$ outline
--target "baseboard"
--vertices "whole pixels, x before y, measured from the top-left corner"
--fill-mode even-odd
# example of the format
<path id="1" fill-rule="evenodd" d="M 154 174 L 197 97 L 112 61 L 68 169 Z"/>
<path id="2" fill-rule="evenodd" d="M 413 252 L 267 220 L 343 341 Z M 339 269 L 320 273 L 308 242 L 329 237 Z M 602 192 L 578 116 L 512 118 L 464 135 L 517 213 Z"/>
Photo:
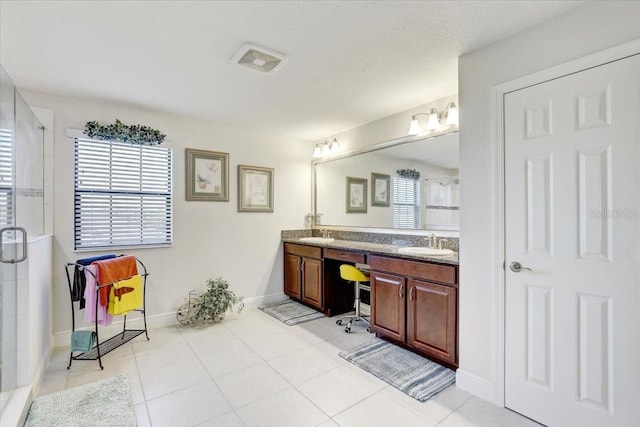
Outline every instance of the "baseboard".
<path id="1" fill-rule="evenodd" d="M 497 405 L 502 406 L 502 402 L 495 402 L 495 392 L 493 383 L 485 379 L 469 373 L 459 368 L 456 372 L 456 386 L 461 389 L 474 395 L 482 399 Z"/>
<path id="2" fill-rule="evenodd" d="M 176 316 L 176 312 L 170 312 L 166 313 L 147 316 L 147 328 L 152 329 L 170 326 L 177 324 Z M 289 298 L 283 293 L 277 293 L 263 296 L 247 298 L 244 299 L 245 309 L 257 308 L 261 305 L 280 301 Z M 99 330 L 100 342 L 122 331 L 123 327 L 123 321 L 119 319 L 108 326 L 100 326 Z M 67 330 L 54 333 L 54 347 L 67 347 L 70 343 L 71 330 Z M 127 329 L 142 329 L 144 326 L 143 318 L 139 316 L 127 319 Z M 93 330 L 92 326 L 86 325 L 78 329 L 89 330 Z"/>

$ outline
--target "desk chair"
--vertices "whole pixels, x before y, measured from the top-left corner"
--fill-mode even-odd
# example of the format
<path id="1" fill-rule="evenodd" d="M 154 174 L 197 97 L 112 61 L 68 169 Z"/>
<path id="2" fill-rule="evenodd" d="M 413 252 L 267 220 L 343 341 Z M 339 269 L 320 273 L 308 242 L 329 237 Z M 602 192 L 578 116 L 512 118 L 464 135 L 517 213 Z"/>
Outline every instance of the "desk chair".
<path id="1" fill-rule="evenodd" d="M 338 325 L 342 325 L 344 319 L 350 319 L 345 329 L 346 334 L 350 332 L 353 321 L 364 321 L 367 325 L 367 332 L 371 332 L 369 321 L 360 315 L 360 282 L 369 282 L 369 276 L 364 273 L 352 265 L 348 264 L 342 264 L 340 267 L 340 275 L 343 280 L 354 282 L 355 296 L 355 301 L 354 305 L 356 314 L 352 315 L 343 316 L 335 322 Z"/>

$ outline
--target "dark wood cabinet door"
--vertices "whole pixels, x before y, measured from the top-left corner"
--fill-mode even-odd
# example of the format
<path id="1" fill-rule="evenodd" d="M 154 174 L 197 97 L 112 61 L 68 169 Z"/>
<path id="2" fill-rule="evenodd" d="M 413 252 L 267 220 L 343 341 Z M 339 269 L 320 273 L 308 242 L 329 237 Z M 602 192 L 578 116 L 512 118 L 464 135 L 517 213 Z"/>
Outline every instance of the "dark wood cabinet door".
<path id="1" fill-rule="evenodd" d="M 318 259 L 302 258 L 302 301 L 307 304 L 315 307 L 322 310 L 322 261 Z"/>
<path id="2" fill-rule="evenodd" d="M 284 292 L 291 297 L 297 299 L 301 299 L 301 284 L 300 269 L 301 257 L 287 253 L 284 253 Z"/>
<path id="3" fill-rule="evenodd" d="M 371 295 L 372 329 L 377 333 L 402 342 L 405 340 L 405 284 L 406 279 L 397 276 L 375 272 L 372 272 L 370 276 L 371 282 Z"/>
<path id="4" fill-rule="evenodd" d="M 457 308 L 457 290 L 452 287 L 440 285 L 419 280 L 410 280 L 407 283 L 407 344 L 424 353 L 454 364 L 456 363 L 456 330 Z"/>

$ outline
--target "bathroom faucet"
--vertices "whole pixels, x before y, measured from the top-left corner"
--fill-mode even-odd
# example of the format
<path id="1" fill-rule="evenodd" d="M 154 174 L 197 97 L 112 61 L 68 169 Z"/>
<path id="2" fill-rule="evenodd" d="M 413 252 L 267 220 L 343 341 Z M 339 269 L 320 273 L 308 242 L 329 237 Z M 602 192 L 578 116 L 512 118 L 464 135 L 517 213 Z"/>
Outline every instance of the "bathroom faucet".
<path id="1" fill-rule="evenodd" d="M 427 246 L 428 248 L 432 248 L 434 249 L 438 247 L 438 237 L 433 233 L 432 233 L 426 237 L 427 242 Z"/>
<path id="2" fill-rule="evenodd" d="M 321 228 L 320 231 L 322 235 L 323 238 L 328 238 L 329 236 L 330 231 L 329 233 L 329 231 L 323 228 Z"/>

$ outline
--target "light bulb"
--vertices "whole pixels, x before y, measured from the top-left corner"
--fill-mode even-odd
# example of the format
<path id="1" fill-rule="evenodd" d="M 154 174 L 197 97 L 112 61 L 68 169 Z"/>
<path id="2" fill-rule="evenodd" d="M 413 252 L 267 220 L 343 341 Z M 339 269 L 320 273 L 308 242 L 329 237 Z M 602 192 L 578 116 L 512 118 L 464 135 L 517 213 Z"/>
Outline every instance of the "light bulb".
<path id="1" fill-rule="evenodd" d="M 340 146 L 338 141 L 337 140 L 335 137 L 330 146 L 330 154 L 335 154 L 339 152 Z"/>
<path id="2" fill-rule="evenodd" d="M 454 102 L 452 102 L 447 106 L 446 113 L 446 124 L 449 125 L 456 125 L 458 124 L 459 116 L 458 108 Z"/>
<path id="3" fill-rule="evenodd" d="M 437 109 L 433 108 L 432 107 L 429 111 L 428 117 L 428 121 L 426 126 L 427 130 L 435 130 L 439 128 L 440 126 L 440 122 L 438 117 L 438 113 Z"/>
<path id="4" fill-rule="evenodd" d="M 419 124 L 418 119 L 417 121 L 416 116 L 412 116 L 409 129 L 408 131 L 408 135 L 417 135 L 421 133 L 422 129 Z"/>

